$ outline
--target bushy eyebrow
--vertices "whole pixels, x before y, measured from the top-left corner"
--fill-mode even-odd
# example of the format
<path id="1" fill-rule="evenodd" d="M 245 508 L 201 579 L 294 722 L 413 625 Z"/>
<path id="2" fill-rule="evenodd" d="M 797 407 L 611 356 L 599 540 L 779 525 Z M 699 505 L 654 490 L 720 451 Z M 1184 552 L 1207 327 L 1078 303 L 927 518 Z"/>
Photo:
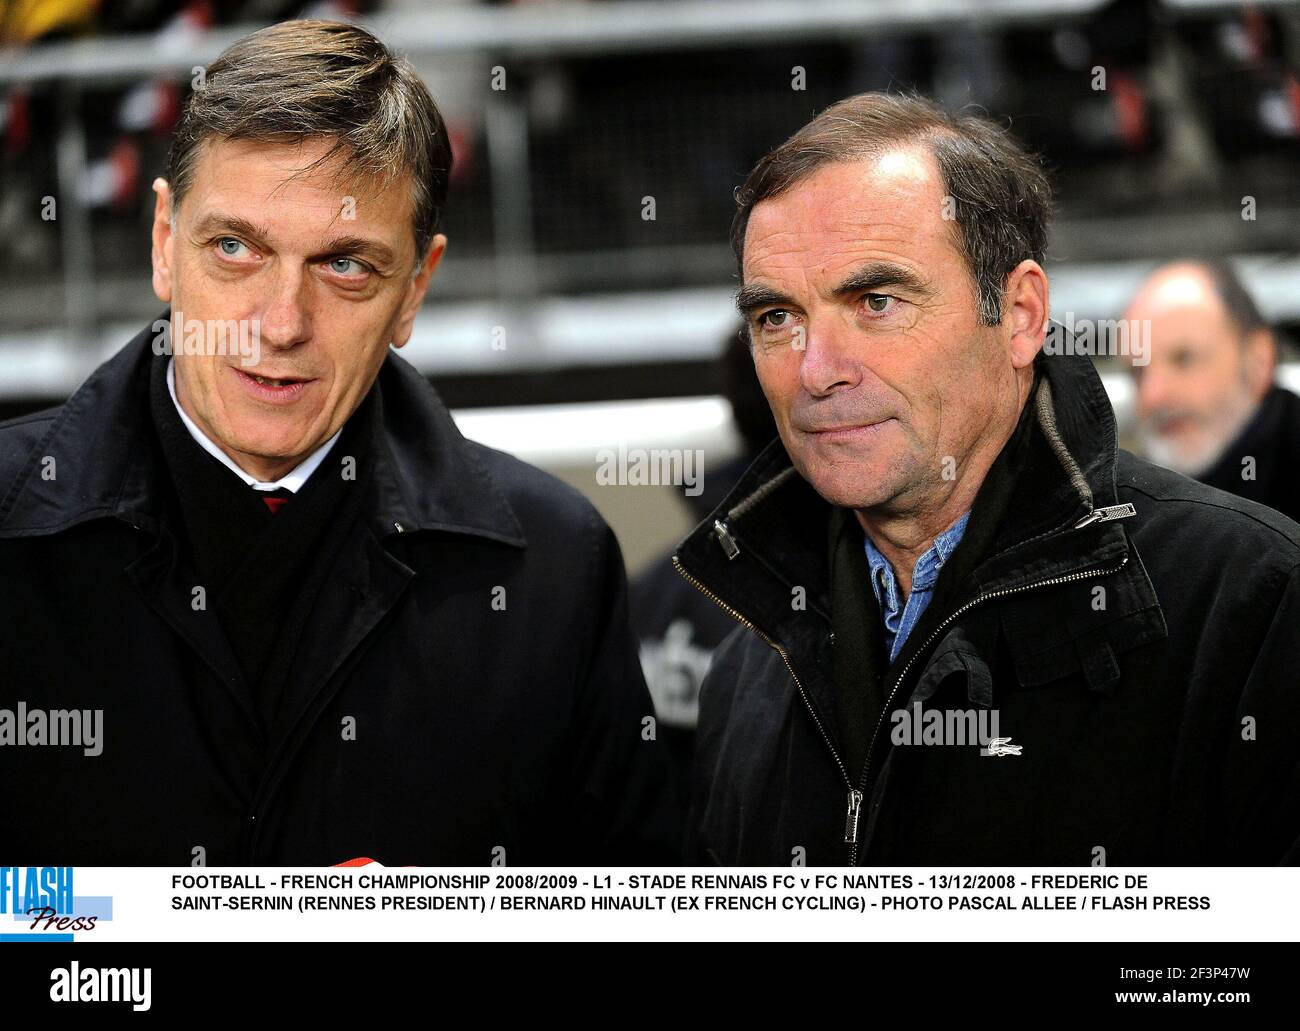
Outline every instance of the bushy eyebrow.
<path id="1" fill-rule="evenodd" d="M 901 288 L 911 293 L 930 296 L 933 291 L 924 279 L 907 267 L 893 262 L 872 261 L 858 268 L 832 290 L 833 295 L 840 298 L 857 294 L 880 291 L 886 288 Z M 735 304 L 738 312 L 747 319 L 754 311 L 767 306 L 790 306 L 795 303 L 790 297 L 778 290 L 762 284 L 745 284 L 735 294 Z"/>
<path id="2" fill-rule="evenodd" d="M 389 247 L 377 241 L 363 237 L 347 236 L 331 240 L 319 257 L 327 257 L 337 255 L 355 255 L 369 260 L 374 264 L 385 266 L 393 264 L 396 256 Z"/>
<path id="3" fill-rule="evenodd" d="M 901 288 L 913 293 L 929 296 L 932 292 L 927 282 L 909 268 L 893 262 L 872 261 L 862 266 L 844 280 L 832 291 L 838 297 L 854 294 L 878 291 L 888 287 Z"/>
<path id="4" fill-rule="evenodd" d="M 229 232 L 250 238 L 263 243 L 269 235 L 269 231 L 242 217 L 218 212 L 212 212 L 207 214 L 196 223 L 193 231 L 196 236 L 205 237 L 222 232 Z"/>
<path id="5" fill-rule="evenodd" d="M 774 289 L 760 284 L 745 284 L 735 294 L 735 305 L 740 315 L 748 319 L 753 312 L 762 307 L 773 305 L 789 305 L 794 304 L 790 298 Z"/>
<path id="6" fill-rule="evenodd" d="M 318 260 L 341 255 L 353 255 L 366 259 L 379 266 L 391 266 L 396 260 L 393 250 L 379 241 L 359 236 L 343 236 L 330 240 L 318 253 L 311 256 L 311 260 Z M 245 237 L 258 243 L 265 244 L 270 234 L 268 230 L 242 217 L 213 211 L 197 221 L 194 232 L 200 239 L 223 233 L 229 233 Z"/>

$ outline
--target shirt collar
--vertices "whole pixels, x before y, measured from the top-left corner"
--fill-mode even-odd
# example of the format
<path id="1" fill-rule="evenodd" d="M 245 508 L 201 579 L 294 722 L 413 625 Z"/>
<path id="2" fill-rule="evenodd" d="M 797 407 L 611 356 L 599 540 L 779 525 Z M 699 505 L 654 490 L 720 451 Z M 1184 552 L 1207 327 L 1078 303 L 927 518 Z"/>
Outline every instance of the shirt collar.
<path id="1" fill-rule="evenodd" d="M 933 587 L 943 566 L 960 542 L 970 516 L 970 509 L 946 530 L 936 537 L 929 548 L 920 556 L 915 565 L 912 578 L 912 591 L 927 590 Z M 901 608 L 903 602 L 892 566 L 867 535 L 863 534 L 873 589 L 879 602 L 890 612 Z"/>
<path id="2" fill-rule="evenodd" d="M 284 488 L 296 494 L 319 466 L 341 434 L 342 428 L 312 453 L 309 457 L 287 474 L 275 481 L 260 481 L 250 475 L 230 459 L 228 455 L 206 436 L 187 414 L 179 403 L 175 388 L 174 358 L 168 361 L 166 380 L 169 393 L 183 424 L 194 440 L 206 451 L 237 475 L 249 486 L 260 491 L 273 491 L 280 488 Z"/>

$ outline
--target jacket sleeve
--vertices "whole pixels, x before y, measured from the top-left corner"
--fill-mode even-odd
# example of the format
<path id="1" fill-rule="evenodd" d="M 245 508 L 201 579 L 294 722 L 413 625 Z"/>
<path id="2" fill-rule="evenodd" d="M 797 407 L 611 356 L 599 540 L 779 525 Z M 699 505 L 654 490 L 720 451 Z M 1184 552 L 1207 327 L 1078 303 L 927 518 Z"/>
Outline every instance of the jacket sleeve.
<path id="1" fill-rule="evenodd" d="M 575 839 L 585 843 L 576 861 L 583 865 L 674 865 L 679 864 L 682 811 L 664 745 L 659 742 L 653 704 L 642 674 L 636 640 L 629 625 L 626 574 L 617 538 L 595 511 L 591 513 L 596 526 L 588 590 L 579 603 L 588 606 L 593 629 L 589 659 L 580 682 L 573 773 L 576 783 Z"/>
<path id="2" fill-rule="evenodd" d="M 1215 830 L 1219 840 L 1212 845 L 1225 865 L 1300 865 L 1300 690 L 1300 565 L 1288 573 L 1269 627 L 1247 677 L 1230 726 Z"/>

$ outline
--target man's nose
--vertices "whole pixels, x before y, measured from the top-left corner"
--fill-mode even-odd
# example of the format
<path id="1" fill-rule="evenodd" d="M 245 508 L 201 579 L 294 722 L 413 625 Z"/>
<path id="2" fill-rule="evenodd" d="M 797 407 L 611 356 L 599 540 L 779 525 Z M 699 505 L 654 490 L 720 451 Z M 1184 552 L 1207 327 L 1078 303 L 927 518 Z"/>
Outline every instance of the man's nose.
<path id="1" fill-rule="evenodd" d="M 1137 407 L 1139 416 L 1146 417 L 1152 412 L 1166 407 L 1171 399 L 1170 384 L 1164 370 L 1152 364 L 1147 366 L 1142 372 L 1137 381 Z"/>
<path id="2" fill-rule="evenodd" d="M 855 355 L 853 333 L 832 317 L 817 320 L 809 319 L 803 327 L 803 338 L 796 337 L 793 346 L 803 351 L 800 366 L 800 379 L 802 388 L 812 396 L 825 396 L 839 389 L 853 387 L 862 380 L 862 368 Z"/>
<path id="3" fill-rule="evenodd" d="M 312 327 L 308 293 L 310 289 L 310 284 L 301 269 L 282 269 L 275 278 L 272 297 L 263 312 L 260 329 L 260 337 L 263 343 L 278 349 L 290 348 L 306 342 L 311 336 Z"/>

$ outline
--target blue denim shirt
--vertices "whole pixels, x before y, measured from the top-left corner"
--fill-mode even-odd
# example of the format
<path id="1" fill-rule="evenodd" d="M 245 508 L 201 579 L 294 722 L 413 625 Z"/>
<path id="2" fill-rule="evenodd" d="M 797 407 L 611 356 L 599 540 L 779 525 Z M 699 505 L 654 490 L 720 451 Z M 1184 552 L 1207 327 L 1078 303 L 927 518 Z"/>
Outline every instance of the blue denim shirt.
<path id="1" fill-rule="evenodd" d="M 920 556 L 913 571 L 911 591 L 906 599 L 901 598 L 901 592 L 890 563 L 873 544 L 868 536 L 864 535 L 865 547 L 870 569 L 871 584 L 883 617 L 885 641 L 889 651 L 889 660 L 892 664 L 911 630 L 915 626 L 931 599 L 941 568 L 960 542 L 970 516 L 969 510 L 948 529 L 935 538 L 930 548 Z"/>

